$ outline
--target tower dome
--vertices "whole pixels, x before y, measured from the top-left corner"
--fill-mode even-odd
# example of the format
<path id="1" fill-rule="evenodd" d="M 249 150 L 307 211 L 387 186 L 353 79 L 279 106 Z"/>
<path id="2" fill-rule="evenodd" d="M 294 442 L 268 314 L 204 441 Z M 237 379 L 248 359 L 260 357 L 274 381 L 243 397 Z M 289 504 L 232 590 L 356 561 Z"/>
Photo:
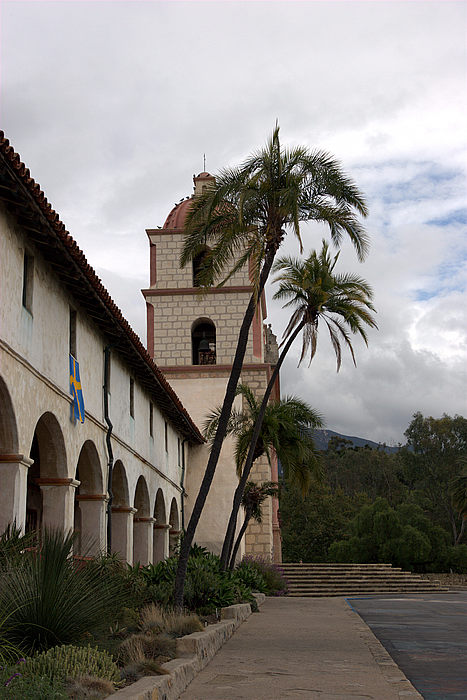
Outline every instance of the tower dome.
<path id="1" fill-rule="evenodd" d="M 194 193 L 192 196 L 182 200 L 177 204 L 173 208 L 168 215 L 162 229 L 182 229 L 185 225 L 186 218 L 191 208 L 193 197 L 200 195 L 205 189 L 208 186 L 215 183 L 215 177 L 207 172 L 202 172 L 193 176 L 194 188 Z"/>

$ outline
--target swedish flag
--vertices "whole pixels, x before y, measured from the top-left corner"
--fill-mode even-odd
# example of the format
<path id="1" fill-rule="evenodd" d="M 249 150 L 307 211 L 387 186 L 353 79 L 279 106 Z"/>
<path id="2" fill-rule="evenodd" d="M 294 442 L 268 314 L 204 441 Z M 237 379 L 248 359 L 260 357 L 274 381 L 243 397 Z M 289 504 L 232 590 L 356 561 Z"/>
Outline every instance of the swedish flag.
<path id="1" fill-rule="evenodd" d="M 73 397 L 74 416 L 76 420 L 79 419 L 81 423 L 84 423 L 85 417 L 84 400 L 80 381 L 79 366 L 78 362 L 70 353 L 69 357 L 70 377 L 70 392 Z"/>

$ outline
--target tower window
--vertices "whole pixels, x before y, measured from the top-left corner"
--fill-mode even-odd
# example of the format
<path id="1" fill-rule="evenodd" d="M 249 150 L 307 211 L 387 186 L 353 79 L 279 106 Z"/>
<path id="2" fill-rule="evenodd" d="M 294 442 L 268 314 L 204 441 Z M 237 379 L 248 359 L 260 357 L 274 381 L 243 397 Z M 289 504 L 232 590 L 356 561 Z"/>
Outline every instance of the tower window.
<path id="1" fill-rule="evenodd" d="M 192 361 L 193 365 L 216 365 L 216 332 L 215 325 L 209 320 L 201 320 L 195 323 L 192 329 Z"/>
<path id="2" fill-rule="evenodd" d="M 129 384 L 130 393 L 129 397 L 130 401 L 130 415 L 133 419 L 134 417 L 134 381 L 131 377 L 130 380 L 130 386 Z"/>
<path id="3" fill-rule="evenodd" d="M 193 287 L 197 287 L 201 286 L 199 280 L 199 274 L 203 267 L 203 265 L 209 254 L 210 250 L 208 247 L 203 247 L 197 255 L 193 259 Z"/>
<path id="4" fill-rule="evenodd" d="M 32 313 L 33 286 L 34 272 L 34 257 L 26 251 L 24 252 L 23 269 L 23 278 L 22 301 L 22 306 Z"/>
<path id="5" fill-rule="evenodd" d="M 149 402 L 149 431 L 150 437 L 153 437 L 153 406 L 152 402 Z"/>
<path id="6" fill-rule="evenodd" d="M 76 310 L 70 308 L 69 321 L 69 353 L 77 360 L 77 345 L 76 341 L 77 321 L 77 314 Z"/>

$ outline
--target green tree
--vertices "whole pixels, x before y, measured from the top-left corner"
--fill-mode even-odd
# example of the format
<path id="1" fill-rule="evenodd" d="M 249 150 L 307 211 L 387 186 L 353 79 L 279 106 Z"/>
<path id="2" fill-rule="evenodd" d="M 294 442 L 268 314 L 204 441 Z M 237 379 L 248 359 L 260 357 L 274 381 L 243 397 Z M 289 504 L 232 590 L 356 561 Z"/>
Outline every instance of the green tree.
<path id="1" fill-rule="evenodd" d="M 459 541 L 459 535 L 462 528 L 463 517 L 454 506 L 450 494 L 450 486 L 453 479 L 460 475 L 459 459 L 467 455 L 467 419 L 459 415 L 451 416 L 444 414 L 441 418 L 425 417 L 419 412 L 413 415 L 412 420 L 404 434 L 407 438 L 407 447 L 402 452 L 404 463 L 404 477 L 410 489 L 418 491 L 422 502 L 430 511 L 435 522 L 451 528 L 453 545 Z"/>
<path id="2" fill-rule="evenodd" d="M 368 498 L 364 493 L 350 496 L 338 488 L 331 490 L 328 484 L 323 481 L 314 484 L 308 495 L 304 499 L 297 488 L 286 485 L 281 489 L 280 498 L 280 517 L 282 537 L 282 550 L 284 562 L 324 562 L 328 561 L 328 549 L 334 541 L 345 538 L 349 532 L 349 523 L 364 504 L 368 503 Z"/>
<path id="3" fill-rule="evenodd" d="M 221 278 L 220 284 L 244 264 L 248 263 L 253 274 L 254 288 L 240 330 L 235 354 L 222 409 L 205 472 L 190 518 L 180 552 L 175 587 L 175 604 L 181 608 L 183 601 L 183 590 L 190 547 L 214 476 L 239 380 L 251 325 L 257 304 L 269 275 L 276 254 L 287 231 L 292 231 L 301 243 L 300 222 L 313 220 L 328 224 L 333 243 L 339 245 L 344 234 L 348 235 L 355 247 L 359 258 L 363 259 L 367 249 L 367 239 L 359 220 L 359 216 L 367 216 L 367 209 L 362 196 L 352 181 L 345 175 L 337 162 L 323 151 L 311 152 L 305 148 L 284 149 L 280 142 L 278 125 L 266 147 L 250 156 L 239 168 L 223 170 L 217 178 L 216 184 L 195 200 L 187 222 L 187 233 L 180 261 L 182 266 L 186 265 L 207 246 L 211 249 L 205 257 L 198 275 L 199 284 L 212 284 Z"/>
<path id="4" fill-rule="evenodd" d="M 239 532 L 232 551 L 231 559 L 229 568 L 233 570 L 235 566 L 235 561 L 240 544 L 251 519 L 261 524 L 262 520 L 262 505 L 267 498 L 278 494 L 278 484 L 270 481 L 258 484 L 253 481 L 248 481 L 245 487 L 242 498 L 242 505 L 244 509 L 244 520 Z"/>
<path id="5" fill-rule="evenodd" d="M 459 544 L 464 534 L 467 518 L 467 473 L 462 473 L 451 481 L 449 487 L 449 491 L 453 508 L 461 516 L 462 520 L 461 527 L 458 533 L 455 544 Z M 461 468 L 465 469 L 467 465 L 467 458 L 461 458 L 458 463 Z"/>
<path id="6" fill-rule="evenodd" d="M 365 325 L 377 327 L 371 312 L 374 308 L 371 302 L 372 291 L 369 285 L 361 278 L 352 274 L 335 274 L 334 268 L 338 259 L 338 254 L 331 258 L 327 243 L 323 241 L 320 253 L 312 252 L 305 261 L 288 257 L 281 258 L 274 264 L 273 271 L 279 273 L 274 281 L 281 283 L 273 298 L 286 300 L 285 307 L 293 308 L 293 313 L 284 333 L 284 346 L 271 376 L 258 413 L 255 426 L 252 432 L 250 449 L 245 462 L 243 473 L 235 493 L 232 512 L 229 522 L 221 556 L 223 563 L 227 561 L 234 534 L 238 510 L 240 506 L 241 496 L 253 464 L 255 445 L 261 430 L 261 425 L 269 397 L 283 362 L 295 339 L 302 333 L 302 351 L 299 362 L 310 352 L 310 363 L 315 355 L 320 321 L 326 325 L 329 331 L 332 346 L 336 355 L 338 372 L 341 364 L 341 340 L 345 342 L 355 364 L 355 358 L 349 334 L 359 334 L 367 344 Z"/>

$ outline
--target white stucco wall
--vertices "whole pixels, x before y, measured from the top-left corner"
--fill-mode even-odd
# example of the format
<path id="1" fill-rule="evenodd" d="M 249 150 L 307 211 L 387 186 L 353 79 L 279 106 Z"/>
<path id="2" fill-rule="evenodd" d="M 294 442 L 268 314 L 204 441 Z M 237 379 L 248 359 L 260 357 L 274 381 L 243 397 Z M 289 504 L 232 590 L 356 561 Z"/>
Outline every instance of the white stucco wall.
<path id="1" fill-rule="evenodd" d="M 36 248 L 28 243 L 26 237 L 10 216 L 0 209 L 0 377 L 11 400 L 11 408 L 3 408 L 9 415 L 0 415 L 0 456 L 11 450 L 7 440 L 1 441 L 8 432 L 9 420 L 15 422 L 18 436 L 16 462 L 22 454 L 28 460 L 35 429 L 42 415 L 50 414 L 48 421 L 63 440 L 58 473 L 44 476 L 74 479 L 82 446 L 89 439 L 97 450 L 101 482 L 105 493 L 107 478 L 106 426 L 104 422 L 103 397 L 104 347 L 108 341 L 61 285 L 57 277 Z M 162 487 L 167 515 L 174 497 L 180 512 L 180 490 L 181 467 L 178 463 L 178 440 L 183 438 L 169 421 L 167 429 L 169 448 L 166 452 L 164 435 L 166 419 L 148 393 L 135 378 L 134 391 L 134 419 L 129 416 L 129 388 L 131 371 L 116 351 L 112 351 L 110 414 L 114 426 L 112 440 L 115 461 L 122 460 L 127 476 L 131 507 L 139 476 L 143 475 L 148 487 L 152 515 L 157 491 Z M 70 307 L 77 310 L 76 346 L 86 411 L 85 424 L 75 422 L 71 414 L 71 398 L 69 392 L 69 323 Z M 3 519 L 0 525 L 6 525 L 5 519 L 16 509 L 19 520 L 24 523 L 27 465 L 22 464 L 23 476 L 16 495 L 3 488 L 0 494 L 0 509 Z M 25 247 L 34 257 L 34 281 L 31 313 L 22 306 L 23 264 Z M 151 400 L 153 404 L 153 438 L 149 433 L 149 413 Z M 4 456 L 1 467 L 5 476 L 10 468 Z M 72 493 L 76 485 L 62 486 Z M 12 498 L 16 502 L 12 511 Z M 41 463 L 46 461 L 41 453 Z"/>

